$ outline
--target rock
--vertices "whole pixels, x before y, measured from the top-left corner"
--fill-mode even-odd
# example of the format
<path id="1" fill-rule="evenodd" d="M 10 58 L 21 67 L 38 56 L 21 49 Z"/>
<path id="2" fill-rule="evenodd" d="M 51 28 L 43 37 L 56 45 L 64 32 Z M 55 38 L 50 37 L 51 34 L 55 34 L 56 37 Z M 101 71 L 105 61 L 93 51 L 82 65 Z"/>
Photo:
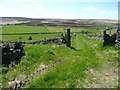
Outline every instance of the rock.
<path id="1" fill-rule="evenodd" d="M 93 69 L 90 69 L 90 73 L 94 74 L 94 73 Z"/>
<path id="2" fill-rule="evenodd" d="M 93 80 L 94 80 L 98 79 L 94 77 Z"/>
<path id="3" fill-rule="evenodd" d="M 115 71 L 114 69 L 114 73 L 118 73 L 118 72 L 117 68 Z"/>
<path id="4" fill-rule="evenodd" d="M 31 74 L 31 77 L 33 77 L 33 74 Z"/>
<path id="5" fill-rule="evenodd" d="M 12 81 L 7 83 L 11 86 L 13 86 L 15 83 L 15 81 Z"/>
<path id="6" fill-rule="evenodd" d="M 109 74 L 107 73 L 104 75 L 109 76 Z"/>
<path id="7" fill-rule="evenodd" d="M 66 84 L 67 88 L 69 85 L 67 82 Z"/>
<path id="8" fill-rule="evenodd" d="M 94 87 L 95 88 L 100 88 L 100 85 L 99 84 L 95 84 Z"/>

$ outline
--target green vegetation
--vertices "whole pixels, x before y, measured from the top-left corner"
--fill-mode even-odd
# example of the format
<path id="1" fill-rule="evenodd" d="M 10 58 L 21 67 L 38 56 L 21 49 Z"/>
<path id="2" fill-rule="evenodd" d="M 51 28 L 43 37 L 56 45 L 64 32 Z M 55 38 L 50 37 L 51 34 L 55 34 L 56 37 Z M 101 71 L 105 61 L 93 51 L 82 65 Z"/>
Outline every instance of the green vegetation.
<path id="1" fill-rule="evenodd" d="M 28 87 L 32 88 L 35 87 L 43 88 L 44 87 L 60 88 L 69 87 L 67 88 L 71 87 L 69 88 L 77 87 L 77 80 L 82 80 L 80 81 L 84 80 L 85 74 L 85 72 L 84 71 L 90 68 L 97 67 L 98 63 L 96 60 L 97 59 L 96 54 L 96 53 L 92 48 L 88 46 L 86 42 L 87 42 L 85 37 L 83 36 L 77 36 L 73 43 L 73 44 L 76 43 L 76 45 L 73 45 L 77 51 L 76 51 L 69 49 L 66 51 L 65 52 L 63 56 L 66 60 L 66 61 L 52 70 L 41 77 L 36 78 L 36 79 L 29 84 Z"/>
<path id="2" fill-rule="evenodd" d="M 82 88 L 84 84 L 83 82 L 86 77 L 86 75 L 85 71 L 90 69 L 93 68 L 99 69 L 102 68 L 102 63 L 107 61 L 108 60 L 112 60 L 117 57 L 117 53 L 116 55 L 117 50 L 113 47 L 107 47 L 103 48 L 101 43 L 102 42 L 91 39 L 90 39 L 80 34 L 81 35 L 77 35 L 75 39 L 72 40 L 72 47 L 75 49 L 71 49 L 67 47 L 64 45 L 25 45 L 25 50 L 26 54 L 27 55 L 22 58 L 20 63 L 14 67 L 10 67 L 10 68 L 3 67 L 2 70 L 4 71 L 2 76 L 3 82 L 3 87 L 8 87 L 8 80 L 11 81 L 15 79 L 19 79 L 22 77 L 20 76 L 25 77 L 30 75 L 39 68 L 40 65 L 49 65 L 51 66 L 54 62 L 55 61 L 63 59 L 65 60 L 59 64 L 52 69 L 49 70 L 44 72 L 46 73 L 40 74 L 33 79 L 30 83 L 25 86 L 25 87 L 32 88 L 56 88 L 66 88 L 64 87 L 72 88 L 77 87 Z M 112 57 L 111 55 L 112 53 Z M 80 84 L 79 82 L 80 80 Z"/>
<path id="3" fill-rule="evenodd" d="M 2 40 L 6 42 L 15 41 L 29 41 L 29 36 L 33 37 L 32 38 L 32 40 L 30 41 L 42 40 L 50 38 L 59 37 L 62 35 L 60 34 L 29 34 L 25 35 L 2 35 Z M 20 39 L 20 37 L 21 37 L 21 38 Z"/>
<path id="4" fill-rule="evenodd" d="M 72 38 L 71 43 L 71 48 L 69 48 L 65 45 L 55 45 L 51 44 L 43 45 L 25 45 L 24 49 L 26 54 L 23 58 L 22 56 L 20 63 L 12 65 L 9 65 L 9 68 L 4 66 L 0 68 L 1 71 L 2 69 L 2 76 L 0 76 L 0 79 L 2 79 L 2 87 L 5 88 L 9 87 L 9 81 L 18 80 L 20 80 L 25 77 L 30 77 L 31 74 L 36 71 L 42 65 L 52 66 L 55 62 L 59 60 L 63 60 L 63 61 L 56 65 L 48 71 L 46 69 L 44 73 L 38 73 L 38 75 L 33 79 L 31 79 L 30 83 L 26 84 L 25 87 L 30 88 L 67 88 L 84 88 L 84 81 L 87 76 L 85 72 L 91 69 L 95 69 L 99 70 L 103 68 L 103 65 L 109 61 L 113 61 L 117 59 L 117 50 L 114 46 L 102 47 L 102 42 L 98 40 L 91 39 L 81 34 L 77 34 L 75 38 Z M 0 30 L 1 33 L 2 31 L 2 34 L 13 34 L 15 35 L 0 35 L 0 37 L 2 36 L 2 40 L 7 42 L 14 41 L 29 41 L 29 38 L 31 35 L 32 39 L 31 41 L 41 40 L 49 38 L 60 37 L 63 32 L 64 35 L 66 32 L 66 27 L 61 27 L 55 26 L 57 27 L 43 26 L 33 26 L 13 25 L 8 25 L 3 27 Z M 103 26 L 96 26 L 92 27 L 88 27 L 84 28 L 78 27 L 72 27 L 71 31 L 74 32 L 82 32 L 82 31 L 86 32 L 91 32 L 95 34 L 102 34 L 102 31 L 106 28 Z M 46 33 L 49 32 L 60 32 L 62 33 L 49 34 L 32 34 L 35 33 Z M 21 35 L 16 35 L 17 33 L 21 33 Z M 22 34 L 24 33 L 32 33 L 30 34 Z M 112 63 L 113 67 L 116 63 Z M 115 31 L 113 30 L 112 34 Z M 92 81 L 88 82 L 91 83 Z"/>
<path id="5" fill-rule="evenodd" d="M 45 38 L 47 39 L 48 38 L 60 37 L 61 36 L 61 33 L 65 33 L 66 33 L 66 27 L 58 26 L 33 26 L 17 25 L 5 25 L 7 26 L 3 26 L 0 30 L 0 31 L 3 35 L 0 35 L 1 38 L 2 36 L 2 40 L 5 42 L 16 41 L 30 41 L 28 40 L 29 36 L 32 36 L 33 38 L 33 40 L 31 41 L 42 40 Z M 92 27 L 87 27 L 89 28 L 85 27 L 87 28 L 77 27 L 73 27 L 71 28 L 71 32 L 82 32 L 82 31 L 86 32 L 86 31 L 99 34 L 102 34 L 102 31 L 106 28 L 103 26 L 96 26 Z M 35 33 L 48 33 L 51 32 L 62 32 L 60 33 L 50 34 L 32 34 Z M 32 33 L 30 34 L 24 34 L 26 33 Z M 12 34 L 10 35 L 5 35 L 6 34 Z M 100 30 L 97 30 L 98 29 Z M 17 35 L 18 34 L 20 35 Z"/>
<path id="6" fill-rule="evenodd" d="M 2 30 L 2 34 L 15 33 L 37 33 L 48 32 L 47 28 L 45 27 L 39 27 L 35 26 L 37 27 L 32 26 L 28 26 L 16 25 L 6 25 L 8 26 L 3 26 Z"/>
<path id="7" fill-rule="evenodd" d="M 12 34 L 22 33 L 20 34 L 25 33 L 41 33 L 54 32 L 60 32 L 65 33 L 66 31 L 66 27 L 60 26 L 32 26 L 18 25 L 5 25 L 7 26 L 3 26 L 1 30 L 2 30 L 2 34 L 9 34 L 14 33 Z M 73 27 L 72 30 L 72 32 L 79 32 L 80 31 L 79 28 Z"/>

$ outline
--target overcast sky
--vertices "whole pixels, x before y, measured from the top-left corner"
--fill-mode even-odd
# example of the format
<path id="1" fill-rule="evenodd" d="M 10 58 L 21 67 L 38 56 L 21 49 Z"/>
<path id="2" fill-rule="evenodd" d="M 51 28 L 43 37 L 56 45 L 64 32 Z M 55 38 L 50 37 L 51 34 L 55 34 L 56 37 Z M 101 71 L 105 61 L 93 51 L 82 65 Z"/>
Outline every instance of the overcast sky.
<path id="1" fill-rule="evenodd" d="M 118 17 L 118 1 L 120 0 L 0 0 L 0 17 L 21 17 L 38 18 L 59 18 L 76 19 L 116 19 L 117 21 Z"/>

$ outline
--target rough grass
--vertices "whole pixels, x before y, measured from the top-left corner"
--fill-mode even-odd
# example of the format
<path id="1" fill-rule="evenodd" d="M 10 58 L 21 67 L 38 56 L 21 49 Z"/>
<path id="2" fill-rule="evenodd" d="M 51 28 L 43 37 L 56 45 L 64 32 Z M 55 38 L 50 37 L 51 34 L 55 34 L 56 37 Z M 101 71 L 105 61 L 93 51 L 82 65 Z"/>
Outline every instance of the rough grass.
<path id="1" fill-rule="evenodd" d="M 22 58 L 20 63 L 14 67 L 7 68 L 3 67 L 3 71 L 4 71 L 2 76 L 3 82 L 3 87 L 8 87 L 8 82 L 17 78 L 18 80 L 20 77 L 21 76 L 28 76 L 35 71 L 37 67 L 41 64 L 45 64 L 52 65 L 55 60 L 59 60 L 63 58 L 66 60 L 60 64 L 56 66 L 52 69 L 44 74 L 41 75 L 37 77 L 27 85 L 24 87 L 33 88 L 45 88 L 43 87 L 50 88 L 62 88 L 66 87 L 70 88 L 77 87 L 79 86 L 80 88 L 83 87 L 84 83 L 83 82 L 86 75 L 85 71 L 91 68 L 100 68 L 104 60 L 104 58 L 109 59 L 105 56 L 107 55 L 111 55 L 113 52 L 117 52 L 116 51 L 114 47 L 108 47 L 104 48 L 102 47 L 102 43 L 99 41 L 93 40 L 86 37 L 82 35 L 77 35 L 77 37 L 73 40 L 72 41 L 72 47 L 75 49 L 71 49 L 63 45 L 25 45 L 25 50 L 26 54 L 27 55 Z M 111 56 L 111 59 L 115 57 L 116 56 Z M 101 58 L 97 56 L 101 54 Z M 110 50 L 109 51 L 109 52 L 106 51 Z M 80 81 L 81 83 L 78 83 Z"/>
<path id="2" fill-rule="evenodd" d="M 66 61 L 58 66 L 56 67 L 52 70 L 41 76 L 39 76 L 35 79 L 29 84 L 25 87 L 32 88 L 45 88 L 43 87 L 50 88 L 74 88 L 79 86 L 79 88 L 82 88 L 84 84 L 83 82 L 85 77 L 86 77 L 85 71 L 91 68 L 101 68 L 102 61 L 104 61 L 103 58 L 106 57 L 104 54 L 102 59 L 96 56 L 98 55 L 96 54 L 105 52 L 107 49 L 104 50 L 102 48 L 102 44 L 100 42 L 91 40 L 81 35 L 78 35 L 74 41 L 73 39 L 73 45 L 72 45 L 76 50 L 76 51 L 69 49 L 68 49 L 65 53 L 63 48 L 62 50 L 65 56 L 61 56 L 67 59 L 66 60 Z M 108 47 L 112 53 L 116 49 L 112 48 L 111 48 Z M 112 54 L 111 53 L 107 53 L 110 54 Z M 77 82 L 81 81 L 80 82 L 80 83 Z"/>

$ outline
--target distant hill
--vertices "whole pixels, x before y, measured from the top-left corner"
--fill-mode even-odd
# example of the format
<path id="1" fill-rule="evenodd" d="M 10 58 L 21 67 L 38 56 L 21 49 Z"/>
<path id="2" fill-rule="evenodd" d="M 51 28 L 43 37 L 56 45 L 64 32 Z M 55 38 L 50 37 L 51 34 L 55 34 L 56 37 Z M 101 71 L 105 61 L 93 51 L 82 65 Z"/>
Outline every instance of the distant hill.
<path id="1" fill-rule="evenodd" d="M 30 21 L 31 20 L 33 20 L 31 18 L 19 17 L 0 17 L 0 25 L 13 24 L 26 23 Z"/>
<path id="2" fill-rule="evenodd" d="M 87 25 L 89 25 L 87 26 L 92 25 L 101 25 L 110 26 L 114 26 L 116 27 L 118 22 L 117 20 L 103 19 L 61 19 L 47 18 L 33 18 L 19 17 L 0 17 L 2 21 L 0 21 L 0 24 L 4 24 L 2 25 L 7 24 L 17 24 L 21 23 L 29 25 L 38 26 L 75 26 L 82 25 L 80 26 L 84 25 L 82 26 Z"/>
<path id="3" fill-rule="evenodd" d="M 5 20 L 14 20 L 21 21 L 25 21 L 32 20 L 32 18 L 20 17 L 1 17 L 0 18 L 2 18 L 3 22 Z"/>

